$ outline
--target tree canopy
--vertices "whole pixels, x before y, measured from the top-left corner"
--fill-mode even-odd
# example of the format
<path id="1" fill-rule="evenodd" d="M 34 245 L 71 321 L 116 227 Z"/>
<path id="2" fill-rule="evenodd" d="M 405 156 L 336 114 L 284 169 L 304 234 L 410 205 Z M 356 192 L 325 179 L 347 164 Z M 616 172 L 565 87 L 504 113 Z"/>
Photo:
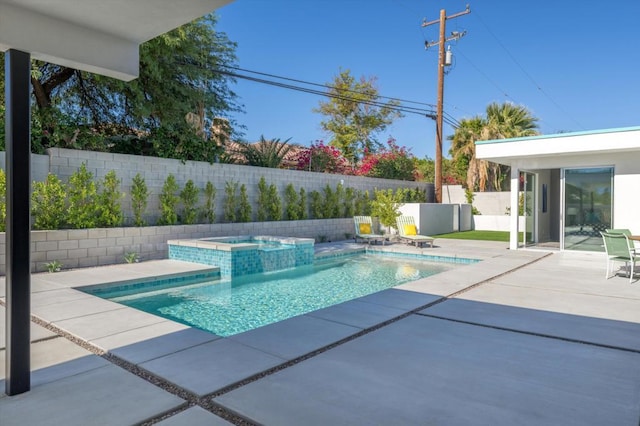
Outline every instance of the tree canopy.
<path id="1" fill-rule="evenodd" d="M 230 88 L 231 78 L 216 71 L 222 66 L 235 64 L 235 44 L 223 33 L 215 31 L 216 17 L 211 14 L 144 43 L 140 48 L 140 70 L 138 79 L 126 82 L 37 60 L 33 62 L 32 82 L 34 101 L 32 117 L 32 143 L 34 151 L 40 152 L 49 147 L 57 146 L 84 149 L 121 151 L 131 153 L 143 153 L 174 158 L 213 161 L 219 149 L 210 139 L 211 120 L 216 116 L 240 110 L 235 94 Z M 4 66 L 0 71 L 4 80 Z"/>
<path id="2" fill-rule="evenodd" d="M 537 135 L 537 120 L 526 107 L 507 102 L 502 104 L 492 103 L 487 106 L 485 117 L 479 116 L 460 120 L 460 125 L 451 137 L 451 145 L 450 152 L 454 169 L 460 171 L 466 169 L 466 187 L 472 191 L 499 190 L 507 172 L 506 168 L 494 163 L 476 158 L 475 142 L 479 140 L 501 139 Z"/>
<path id="3" fill-rule="evenodd" d="M 320 101 L 319 107 L 313 111 L 322 114 L 325 118 L 321 123 L 322 129 L 331 134 L 330 144 L 340 149 L 345 157 L 354 164 L 365 152 L 374 152 L 381 146 L 376 138 L 376 134 L 382 132 L 397 118 L 401 117 L 400 113 L 393 108 L 399 104 L 394 101 L 381 103 L 379 96 L 375 78 L 368 78 L 362 77 L 358 80 L 352 76 L 349 70 L 344 70 L 339 73 L 329 85 L 328 94 L 330 101 Z"/>

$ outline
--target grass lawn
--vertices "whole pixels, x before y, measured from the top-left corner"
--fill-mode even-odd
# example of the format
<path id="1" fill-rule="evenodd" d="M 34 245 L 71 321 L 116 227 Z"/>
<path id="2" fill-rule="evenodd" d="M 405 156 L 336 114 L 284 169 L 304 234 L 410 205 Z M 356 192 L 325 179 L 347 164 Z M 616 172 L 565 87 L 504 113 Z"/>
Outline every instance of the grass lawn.
<path id="1" fill-rule="evenodd" d="M 497 231 L 477 230 L 468 231 L 458 232 L 436 235 L 434 237 L 438 238 L 471 240 L 494 241 L 509 242 L 509 235 L 510 235 L 508 231 Z"/>

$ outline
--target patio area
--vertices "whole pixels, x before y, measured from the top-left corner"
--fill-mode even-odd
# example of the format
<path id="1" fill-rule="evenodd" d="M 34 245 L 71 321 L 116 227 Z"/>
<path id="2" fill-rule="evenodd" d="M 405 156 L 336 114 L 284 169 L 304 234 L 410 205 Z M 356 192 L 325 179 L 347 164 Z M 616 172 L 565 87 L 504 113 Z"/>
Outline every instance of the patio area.
<path id="1" fill-rule="evenodd" d="M 32 275 L 32 391 L 14 397 L 0 395 L 2 425 L 244 424 L 305 425 L 401 424 L 638 425 L 640 416 L 640 282 L 631 283 L 623 276 L 605 280 L 605 254 L 528 250 L 509 251 L 506 243 L 436 239 L 436 247 L 419 249 L 402 244 L 375 246 L 376 250 L 413 252 L 484 260 L 348 302 L 226 338 L 222 338 L 74 290 L 76 286 L 196 271 L 206 272 L 209 267 L 168 260 Z M 355 246 L 351 243 L 319 245 L 318 251 L 330 252 Z M 0 377 L 4 377 L 4 349 L 0 351 Z M 4 321 L 4 307 L 0 307 L 0 321 Z M 4 335 L 0 336 L 0 348 L 4 348 Z"/>

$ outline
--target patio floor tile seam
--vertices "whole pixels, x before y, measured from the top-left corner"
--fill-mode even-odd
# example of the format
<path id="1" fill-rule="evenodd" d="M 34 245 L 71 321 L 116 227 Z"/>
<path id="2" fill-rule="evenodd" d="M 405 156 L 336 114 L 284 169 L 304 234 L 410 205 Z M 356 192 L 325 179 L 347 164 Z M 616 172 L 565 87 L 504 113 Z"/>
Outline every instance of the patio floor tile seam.
<path id="1" fill-rule="evenodd" d="M 52 323 L 47 323 L 32 314 L 32 321 L 58 334 L 39 341 L 57 338 L 64 338 L 98 356 L 129 373 L 134 375 L 161 389 L 186 401 L 184 404 L 169 412 L 165 412 L 145 420 L 141 425 L 150 425 L 164 419 L 180 413 L 193 406 L 197 405 L 235 424 L 249 424 L 245 420 L 230 412 L 218 404 L 211 404 L 208 398 L 204 397 L 199 397 L 195 394 L 137 365 L 109 352 L 91 342 L 70 333 Z"/>
<path id="2" fill-rule="evenodd" d="M 436 301 L 432 302 L 429 307 L 439 303 L 441 303 L 449 299 L 454 298 L 478 287 L 485 284 L 490 283 L 502 277 L 509 275 L 514 272 L 524 268 L 541 261 L 546 258 L 553 255 L 551 251 L 543 256 L 531 259 L 524 263 L 522 263 L 515 267 L 506 270 L 498 274 L 489 277 L 477 282 L 457 291 L 449 294 Z"/>
<path id="3" fill-rule="evenodd" d="M 481 285 L 488 283 L 497 278 L 505 275 L 539 261 L 554 253 L 549 253 L 544 256 L 533 259 L 512 269 L 476 283 L 448 295 L 439 298 L 426 304 L 410 310 L 399 315 L 372 326 L 363 329 L 351 335 L 325 346 L 273 367 L 249 377 L 237 383 L 228 386 L 203 396 L 203 398 L 215 398 L 258 380 L 276 373 L 301 362 L 309 359 L 382 328 L 406 318 L 412 315 L 455 297 L 465 292 L 473 289 Z"/>
<path id="4" fill-rule="evenodd" d="M 177 409 L 169 415 L 162 413 L 162 417 L 169 417 L 185 410 L 194 405 L 198 405 L 211 412 L 236 424 L 253 424 L 250 420 L 212 401 L 216 397 L 283 370 L 339 346 L 394 323 L 465 292 L 541 260 L 554 253 L 549 253 L 544 256 L 532 259 L 513 268 L 473 284 L 460 290 L 408 311 L 395 317 L 359 331 L 338 341 L 315 350 L 251 376 L 236 383 L 200 397 L 160 376 L 150 372 L 139 366 L 123 359 L 86 340 L 36 316 L 31 314 L 32 321 L 87 350 L 132 374 L 166 391 L 187 401 L 183 408 Z M 153 424 L 159 419 L 151 418 L 146 420 L 144 424 Z"/>
<path id="5" fill-rule="evenodd" d="M 200 397 L 195 394 L 172 382 L 114 354 L 90 341 L 67 331 L 51 322 L 46 321 L 31 313 L 31 321 L 42 327 L 57 334 L 38 341 L 63 338 L 100 357 L 112 364 L 144 380 L 153 385 L 186 401 L 183 405 L 170 412 L 165 412 L 145 420 L 141 425 L 150 425 L 179 413 L 193 406 L 197 405 L 235 424 L 244 425 L 254 425 L 244 418 L 237 415 L 218 404 L 213 402 L 206 396 Z"/>
<path id="6" fill-rule="evenodd" d="M 125 311 L 127 307 L 117 306 L 117 305 L 112 308 L 91 313 L 78 314 L 68 317 L 55 319 L 55 320 L 48 321 L 38 315 L 33 313 L 34 308 L 32 308 L 32 314 L 31 312 L 32 317 L 34 316 L 39 319 L 39 321 L 46 323 L 52 323 L 77 319 L 81 318 L 88 317 L 105 313 L 119 311 Z M 56 304 L 52 304 L 50 305 L 46 305 L 46 307 L 50 307 Z M 37 307 L 37 308 L 43 309 L 43 307 Z"/>
<path id="7" fill-rule="evenodd" d="M 45 320 L 32 313 L 31 314 L 31 322 L 57 334 L 51 337 L 62 337 L 98 356 L 103 356 L 106 352 L 101 348 L 86 340 L 67 331 L 51 322 Z"/>
<path id="8" fill-rule="evenodd" d="M 573 288 L 566 290 L 562 288 L 552 287 L 543 287 L 526 284 L 518 284 L 506 282 L 496 282 L 491 283 L 497 286 L 501 286 L 515 288 L 527 288 L 537 290 L 543 290 L 557 293 L 568 294 L 575 294 L 589 296 L 595 296 L 600 298 L 619 299 L 627 300 L 631 299 L 640 301 L 640 292 L 636 295 L 619 295 L 603 294 L 590 291 L 586 288 L 582 291 L 578 291 Z"/>
<path id="9" fill-rule="evenodd" d="M 139 424 L 142 426 L 152 425 L 178 414 L 194 406 L 198 406 L 218 416 L 235 425 L 245 425 L 250 426 L 257 425 L 244 417 L 211 400 L 208 395 L 200 396 L 171 381 L 140 366 L 124 359 L 110 352 L 107 352 L 100 357 L 106 360 L 129 373 L 134 375 L 161 389 L 186 401 L 186 403 L 169 412 L 165 412 L 149 418 Z"/>
<path id="10" fill-rule="evenodd" d="M 53 336 L 48 336 L 36 339 L 31 340 L 30 344 L 32 345 L 49 341 L 61 338 L 63 336 L 55 335 L 51 335 Z M 2 346 L 0 346 L 0 352 L 6 351 L 6 347 Z"/>
<path id="11" fill-rule="evenodd" d="M 353 340 L 394 323 L 481 285 L 538 261 L 552 254 L 551 252 L 545 256 L 533 259 L 514 268 L 473 284 L 463 289 L 437 299 L 433 301 L 370 327 L 361 330 L 335 342 L 250 376 L 238 382 L 204 395 L 198 398 L 190 392 L 148 371 L 141 367 L 124 360 L 108 352 L 106 359 L 113 357 L 112 362 L 120 362 L 119 366 L 134 374 L 138 375 L 143 372 L 142 377 L 165 390 L 185 399 L 191 404 L 197 405 L 208 411 L 236 424 L 242 424 L 251 425 L 255 424 L 252 420 L 217 403 L 214 399 L 225 394 L 314 357 Z M 150 419 L 149 425 L 168 417 L 165 413 L 162 418 Z M 147 376 L 156 378 L 152 382 Z M 177 414 L 183 410 L 171 414 Z M 179 390 L 183 392 L 174 393 Z"/>
<path id="12" fill-rule="evenodd" d="M 37 339 L 32 340 L 31 343 L 31 344 L 35 344 L 52 340 L 60 338 L 62 338 L 62 336 L 55 334 L 57 335 L 48 336 Z"/>
<path id="13" fill-rule="evenodd" d="M 636 349 L 600 343 L 548 334 L 522 330 L 506 327 L 458 319 L 451 318 L 422 312 L 418 312 L 416 315 L 458 323 L 481 327 L 498 330 L 539 337 L 562 341 L 570 343 L 580 344 L 607 349 L 618 350 L 631 353 L 640 354 L 640 350 Z"/>

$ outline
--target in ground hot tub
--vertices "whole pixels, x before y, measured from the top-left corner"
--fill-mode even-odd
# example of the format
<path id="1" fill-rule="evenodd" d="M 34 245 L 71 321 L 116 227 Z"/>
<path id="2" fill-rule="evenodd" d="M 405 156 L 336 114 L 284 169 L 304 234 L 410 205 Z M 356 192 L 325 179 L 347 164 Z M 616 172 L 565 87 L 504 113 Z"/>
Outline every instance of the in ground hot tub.
<path id="1" fill-rule="evenodd" d="M 257 273 L 269 272 L 311 264 L 314 259 L 314 240 L 309 238 L 278 237 L 270 236 L 231 236 L 199 239 L 181 240 L 169 240 L 168 243 L 170 259 L 192 262 L 202 264 L 218 266 L 222 277 L 232 277 Z"/>

